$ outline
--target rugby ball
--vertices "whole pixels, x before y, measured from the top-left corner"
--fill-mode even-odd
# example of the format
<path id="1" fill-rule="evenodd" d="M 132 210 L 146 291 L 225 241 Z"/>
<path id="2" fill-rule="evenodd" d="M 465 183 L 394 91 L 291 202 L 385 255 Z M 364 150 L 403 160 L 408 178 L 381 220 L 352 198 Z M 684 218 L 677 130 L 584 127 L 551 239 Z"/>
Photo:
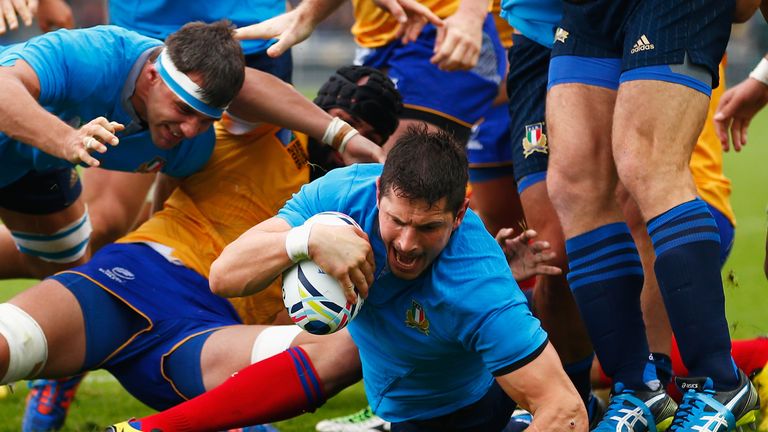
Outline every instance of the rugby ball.
<path id="1" fill-rule="evenodd" d="M 305 260 L 297 263 L 283 273 L 282 290 L 284 303 L 291 320 L 309 333 L 320 335 L 330 334 L 343 328 L 356 316 L 363 304 L 363 298 L 358 295 L 356 302 L 352 303 L 346 300 L 342 286 L 335 278 L 327 274 L 316 264 L 311 260 Z M 334 212 L 322 212 L 308 219 L 306 223 L 333 225 L 347 225 L 360 226 L 350 217 L 342 213 Z"/>

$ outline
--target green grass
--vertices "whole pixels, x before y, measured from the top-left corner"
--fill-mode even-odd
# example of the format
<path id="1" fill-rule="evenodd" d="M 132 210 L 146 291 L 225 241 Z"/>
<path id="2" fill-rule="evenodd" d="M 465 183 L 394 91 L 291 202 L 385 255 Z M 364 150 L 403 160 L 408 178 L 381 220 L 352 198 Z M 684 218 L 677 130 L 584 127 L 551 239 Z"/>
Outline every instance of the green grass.
<path id="1" fill-rule="evenodd" d="M 734 249 L 723 273 L 726 280 L 727 314 L 732 327 L 732 333 L 734 338 L 745 338 L 768 333 L 768 316 L 765 312 L 768 284 L 762 270 L 763 264 L 766 229 L 766 205 L 768 201 L 768 110 L 764 110 L 753 122 L 750 131 L 750 143 L 739 155 L 732 152 L 726 155 L 725 164 L 726 173 L 733 181 L 734 190 L 732 201 L 738 220 Z M 141 416 L 152 412 L 121 389 L 118 383 L 105 372 L 101 371 L 89 376 L 81 387 L 64 431 L 92 431 L 109 424 L 133 416 Z M 363 387 L 359 384 L 337 395 L 315 414 L 308 414 L 279 424 L 281 431 L 311 431 L 319 419 L 348 414 L 364 405 Z M 18 431 L 27 388 L 23 383 L 16 386 L 16 392 L 0 401 L 0 431 Z M 10 298 L 15 293 L 30 285 L 33 281 L 0 281 L 0 301 Z M 692 298 L 692 308 L 696 304 Z"/>

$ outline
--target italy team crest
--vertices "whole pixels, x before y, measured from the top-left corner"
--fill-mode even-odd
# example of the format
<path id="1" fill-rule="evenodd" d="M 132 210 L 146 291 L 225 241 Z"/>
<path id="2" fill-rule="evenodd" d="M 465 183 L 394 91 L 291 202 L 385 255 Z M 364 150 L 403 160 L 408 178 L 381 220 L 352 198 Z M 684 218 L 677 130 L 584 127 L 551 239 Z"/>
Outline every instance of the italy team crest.
<path id="1" fill-rule="evenodd" d="M 166 163 L 165 159 L 159 156 L 157 156 L 150 161 L 145 162 L 140 165 L 136 170 L 136 172 L 143 173 L 155 173 L 160 171 L 164 167 Z"/>
<path id="2" fill-rule="evenodd" d="M 525 135 L 522 142 L 523 149 L 523 153 L 526 158 L 535 152 L 546 154 L 548 153 L 547 138 L 543 131 L 544 123 L 542 122 L 525 126 Z"/>
<path id="3" fill-rule="evenodd" d="M 415 328 L 426 335 L 429 335 L 429 321 L 426 317 L 424 309 L 421 305 L 414 300 L 412 300 L 412 304 L 411 308 L 406 311 L 406 317 L 405 324 L 411 328 Z"/>

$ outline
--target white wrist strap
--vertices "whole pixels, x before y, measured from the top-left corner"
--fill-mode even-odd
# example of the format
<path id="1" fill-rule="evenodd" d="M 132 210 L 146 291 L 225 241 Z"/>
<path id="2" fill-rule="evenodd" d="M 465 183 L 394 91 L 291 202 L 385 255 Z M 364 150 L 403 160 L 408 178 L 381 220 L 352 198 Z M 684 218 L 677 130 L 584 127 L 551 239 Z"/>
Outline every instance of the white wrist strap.
<path id="1" fill-rule="evenodd" d="M 309 235 L 310 235 L 312 224 L 306 224 L 292 228 L 287 234 L 285 242 L 285 246 L 287 254 L 294 263 L 304 260 L 309 259 L 308 246 Z"/>
<path id="2" fill-rule="evenodd" d="M 359 132 L 343 120 L 337 117 L 334 117 L 327 127 L 322 138 L 323 143 L 332 147 L 341 153 L 344 153 L 347 143 Z"/>
<path id="3" fill-rule="evenodd" d="M 759 81 L 768 86 L 768 59 L 763 58 L 757 66 L 753 70 L 749 75 L 749 77 Z"/>

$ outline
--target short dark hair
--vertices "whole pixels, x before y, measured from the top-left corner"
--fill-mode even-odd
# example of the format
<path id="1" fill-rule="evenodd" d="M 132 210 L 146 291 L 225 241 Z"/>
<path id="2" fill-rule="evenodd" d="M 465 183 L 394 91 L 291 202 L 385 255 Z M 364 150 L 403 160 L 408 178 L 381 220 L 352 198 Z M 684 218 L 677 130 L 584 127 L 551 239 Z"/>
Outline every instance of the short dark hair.
<path id="1" fill-rule="evenodd" d="M 391 191 L 398 196 L 412 200 L 425 200 L 430 207 L 446 197 L 446 210 L 451 210 L 456 216 L 465 199 L 468 176 L 468 164 L 465 150 L 455 139 L 453 135 L 441 130 L 431 133 L 425 125 L 409 127 L 397 141 L 388 155 L 380 178 L 379 191 L 381 197 L 386 196 Z"/>
<path id="2" fill-rule="evenodd" d="M 342 109 L 352 115 L 370 124 L 373 128 L 385 141 L 397 129 L 399 116 L 403 110 L 402 97 L 391 80 L 382 72 L 374 68 L 363 66 L 343 66 L 322 85 L 314 102 L 326 111 L 335 107 Z M 361 81 L 367 77 L 366 82 Z"/>
<path id="3" fill-rule="evenodd" d="M 199 73 L 203 81 L 203 96 L 208 104 L 220 108 L 225 108 L 234 98 L 242 87 L 245 77 L 245 62 L 243 53 L 239 42 L 234 39 L 234 28 L 228 20 L 222 20 L 209 24 L 197 21 L 186 24 L 167 38 L 165 44 L 171 59 L 179 71 L 188 74 L 192 72 Z"/>

